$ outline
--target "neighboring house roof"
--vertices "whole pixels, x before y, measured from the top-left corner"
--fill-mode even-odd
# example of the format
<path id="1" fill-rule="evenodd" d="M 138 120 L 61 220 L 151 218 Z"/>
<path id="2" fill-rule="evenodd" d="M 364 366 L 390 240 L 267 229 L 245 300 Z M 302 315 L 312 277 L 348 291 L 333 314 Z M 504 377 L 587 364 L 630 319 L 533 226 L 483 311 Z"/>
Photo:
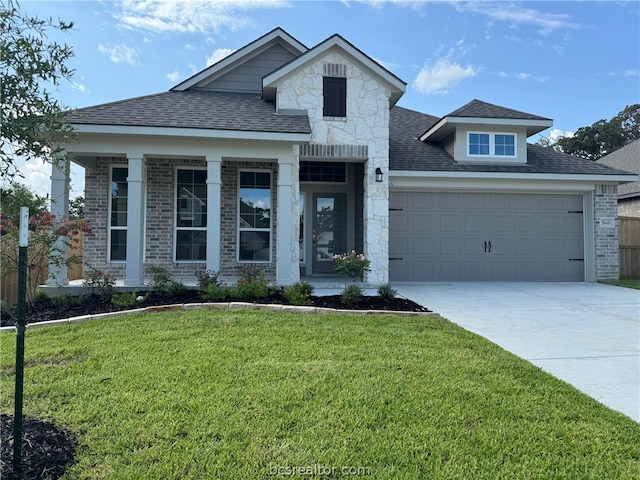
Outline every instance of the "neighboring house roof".
<path id="1" fill-rule="evenodd" d="M 532 173 L 555 174 L 616 175 L 627 174 L 628 172 L 611 168 L 586 159 L 566 154 L 534 144 L 527 144 L 527 163 L 522 165 L 506 164 L 480 164 L 458 163 L 439 143 L 419 141 L 421 134 L 438 122 L 439 118 L 396 106 L 390 112 L 390 170 L 421 171 L 476 172 Z"/>
<path id="2" fill-rule="evenodd" d="M 451 134 L 459 125 L 489 125 L 493 127 L 500 126 L 518 126 L 526 128 L 528 137 L 551 127 L 553 123 L 551 119 L 511 109 L 474 99 L 462 107 L 441 118 L 418 137 L 422 140 L 439 141 Z"/>
<path id="3" fill-rule="evenodd" d="M 606 165 L 638 174 L 640 174 L 640 138 L 629 143 L 617 150 L 599 159 L 597 162 Z M 625 184 L 618 185 L 618 198 L 623 199 L 636 197 L 640 197 L 640 180 Z"/>
<path id="4" fill-rule="evenodd" d="M 252 94 L 221 92 L 202 90 L 191 91 L 172 91 L 83 108 L 72 112 L 69 116 L 70 122 L 75 125 L 93 125 L 143 127 L 159 127 L 239 131 L 248 132 L 297 133 L 311 133 L 308 117 L 304 115 L 288 115 L 276 114 L 274 105 L 263 101 L 259 96 Z"/>

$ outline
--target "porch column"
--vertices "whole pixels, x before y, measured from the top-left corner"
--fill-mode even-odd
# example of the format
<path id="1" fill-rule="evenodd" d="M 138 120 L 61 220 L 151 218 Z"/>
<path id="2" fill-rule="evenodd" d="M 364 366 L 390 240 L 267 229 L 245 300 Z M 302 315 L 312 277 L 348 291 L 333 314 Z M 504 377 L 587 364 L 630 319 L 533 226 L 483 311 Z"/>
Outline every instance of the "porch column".
<path id="1" fill-rule="evenodd" d="M 366 163 L 364 181 L 364 254 L 370 261 L 370 270 L 366 275 L 366 282 L 375 285 L 387 284 L 389 280 L 388 258 L 389 246 L 389 177 L 388 162 L 383 162 L 384 158 L 370 158 Z M 376 182 L 376 168 L 381 168 L 383 175 L 382 182 Z"/>
<path id="2" fill-rule="evenodd" d="M 144 259 L 144 231 L 145 217 L 144 213 L 145 201 L 145 169 L 146 163 L 142 155 L 128 155 L 128 170 L 127 185 L 128 189 L 127 210 L 127 218 L 126 275 L 124 281 L 124 286 L 142 286 L 144 283 L 144 271 L 143 267 Z"/>
<path id="3" fill-rule="evenodd" d="M 69 177 L 70 165 L 68 160 L 60 157 L 58 165 L 52 163 L 51 186 L 51 199 L 50 210 L 58 222 L 68 219 L 69 205 Z M 54 263 L 50 260 L 48 268 L 48 277 L 45 284 L 49 286 L 59 286 L 68 285 L 67 266 Z M 68 255 L 67 247 L 62 237 L 59 237 L 56 241 L 54 248 L 60 252 L 61 261 L 66 262 Z"/>
<path id="4" fill-rule="evenodd" d="M 207 226 L 206 269 L 215 272 L 220 272 L 221 226 L 221 168 L 222 158 L 219 156 L 213 156 L 207 155 L 206 159 L 207 163 Z"/>
<path id="5" fill-rule="evenodd" d="M 277 241 L 276 251 L 277 255 L 276 275 L 278 285 L 290 285 L 300 280 L 299 253 L 299 214 L 300 210 L 299 203 L 299 164 L 297 160 L 298 147 L 294 145 L 293 156 L 278 159 L 277 211 L 276 237 Z"/>

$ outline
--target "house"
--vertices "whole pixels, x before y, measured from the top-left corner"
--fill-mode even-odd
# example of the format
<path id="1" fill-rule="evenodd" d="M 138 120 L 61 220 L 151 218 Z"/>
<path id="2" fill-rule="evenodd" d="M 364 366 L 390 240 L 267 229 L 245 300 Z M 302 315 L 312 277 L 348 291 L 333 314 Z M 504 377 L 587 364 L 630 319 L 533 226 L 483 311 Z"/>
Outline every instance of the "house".
<path id="1" fill-rule="evenodd" d="M 640 138 L 628 143 L 619 149 L 599 159 L 599 163 L 612 167 L 628 171 L 636 174 L 640 174 Z M 640 181 L 635 181 L 618 186 L 618 216 L 635 217 L 640 218 Z"/>
<path id="2" fill-rule="evenodd" d="M 81 109 L 70 116 L 80 141 L 66 147 L 74 161 L 85 168 L 85 214 L 96 229 L 85 241 L 85 262 L 116 276 L 125 286 L 143 285 L 145 265 L 165 266 L 177 279 L 193 279 L 196 271 L 207 269 L 233 279 L 244 265 L 261 267 L 271 281 L 284 286 L 307 276 L 333 273 L 333 255 L 353 250 L 364 253 L 371 263 L 366 281 L 371 285 L 414 280 L 561 280 L 590 281 L 617 277 L 616 186 L 637 178 L 627 172 L 527 144 L 526 138 L 552 126 L 552 120 L 475 100 L 441 119 L 397 106 L 407 84 L 337 34 L 309 49 L 279 27 L 165 92 Z M 52 173 L 52 197 L 66 199 L 53 205 L 54 213 L 66 214 L 68 180 L 62 168 Z M 53 265 L 52 285 L 66 276 Z"/>

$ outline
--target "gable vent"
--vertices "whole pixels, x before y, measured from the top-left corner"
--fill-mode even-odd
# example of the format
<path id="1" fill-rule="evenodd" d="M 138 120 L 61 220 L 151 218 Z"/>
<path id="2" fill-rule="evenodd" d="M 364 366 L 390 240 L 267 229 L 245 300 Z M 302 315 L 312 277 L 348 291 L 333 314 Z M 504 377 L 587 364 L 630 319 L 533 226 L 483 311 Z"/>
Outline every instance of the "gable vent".
<path id="1" fill-rule="evenodd" d="M 347 77 L 347 64 L 336 64 L 328 63 L 323 65 L 324 71 L 324 76 L 333 77 Z"/>

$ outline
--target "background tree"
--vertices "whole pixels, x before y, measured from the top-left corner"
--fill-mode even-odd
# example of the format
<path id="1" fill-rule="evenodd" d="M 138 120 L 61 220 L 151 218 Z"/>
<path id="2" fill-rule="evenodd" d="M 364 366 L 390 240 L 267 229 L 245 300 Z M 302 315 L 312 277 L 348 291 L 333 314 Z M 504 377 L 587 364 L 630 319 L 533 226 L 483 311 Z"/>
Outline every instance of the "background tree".
<path id="1" fill-rule="evenodd" d="M 17 0 L 0 1 L 0 93 L 1 114 L 0 149 L 0 173 L 3 177 L 12 179 L 21 173 L 16 170 L 15 157 L 19 156 L 29 160 L 45 161 L 57 164 L 64 152 L 58 145 L 58 141 L 67 142 L 72 140 L 73 129 L 66 117 L 65 109 L 52 95 L 49 89 L 58 87 L 63 79 L 70 80 L 74 72 L 65 64 L 73 55 L 72 47 L 47 40 L 47 32 L 53 29 L 66 32 L 72 29 L 73 22 L 44 20 L 21 13 Z"/>
<path id="2" fill-rule="evenodd" d="M 85 202 L 84 195 L 80 194 L 71 200 L 69 204 L 69 218 L 73 220 L 74 219 L 84 219 L 84 208 Z"/>
<path id="3" fill-rule="evenodd" d="M 633 104 L 626 107 L 609 121 L 602 119 L 589 126 L 579 128 L 573 136 L 563 136 L 554 141 L 547 137 L 542 137 L 537 143 L 543 146 L 567 153 L 577 155 L 592 160 L 596 160 L 620 148 L 629 142 L 640 138 L 640 104 Z"/>
<path id="4" fill-rule="evenodd" d="M 49 200 L 49 196 L 40 196 L 24 185 L 16 182 L 9 182 L 5 185 L 3 185 L 0 191 L 0 213 L 14 224 L 19 225 L 20 206 L 25 206 L 29 208 L 29 216 L 33 215 L 42 214 L 48 212 Z"/>

